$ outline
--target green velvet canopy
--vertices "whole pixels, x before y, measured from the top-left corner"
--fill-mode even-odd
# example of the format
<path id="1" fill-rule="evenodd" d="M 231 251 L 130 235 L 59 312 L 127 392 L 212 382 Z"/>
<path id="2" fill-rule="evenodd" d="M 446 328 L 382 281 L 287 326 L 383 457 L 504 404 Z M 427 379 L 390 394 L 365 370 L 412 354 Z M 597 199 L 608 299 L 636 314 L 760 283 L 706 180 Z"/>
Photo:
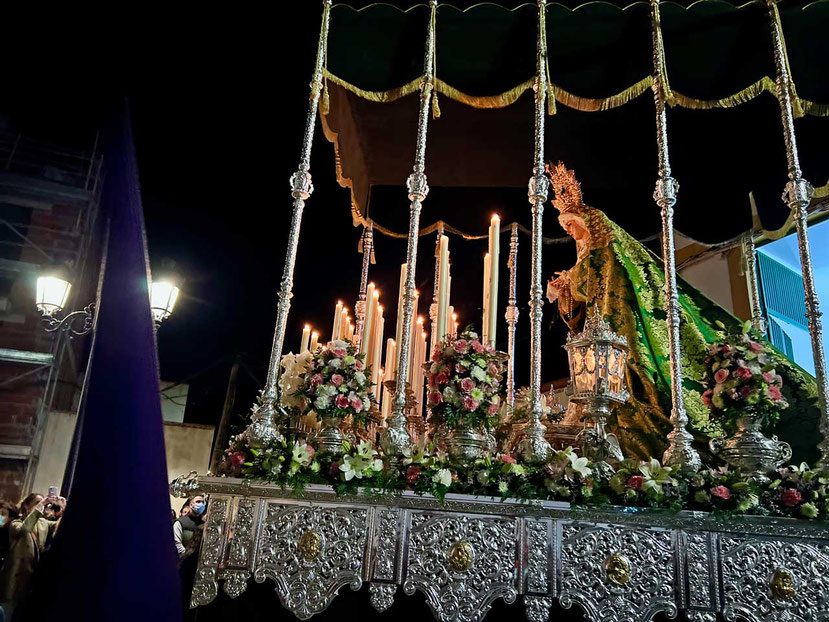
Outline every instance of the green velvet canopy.
<path id="1" fill-rule="evenodd" d="M 765 228 L 783 226 L 789 210 L 778 200 L 787 176 L 778 105 L 773 95 L 775 70 L 768 9 L 758 2 L 738 6 L 719 0 L 701 0 L 688 6 L 663 1 L 661 21 L 670 94 L 669 131 L 675 174 L 681 185 L 677 228 L 686 231 L 681 215 L 682 205 L 722 212 L 724 206 L 736 206 L 717 230 L 696 231 L 701 238 L 716 242 L 750 227 L 747 194 L 754 190 Z M 556 3 L 546 5 L 546 33 L 550 90 L 545 150 L 548 159 L 563 160 L 580 174 L 588 197 L 624 225 L 623 209 L 653 205 L 650 196 L 656 174 L 653 114 L 651 26 L 648 3 L 638 2 L 622 7 L 606 2 L 592 2 L 572 8 Z M 430 126 L 426 168 L 430 186 L 526 187 L 530 173 L 532 150 L 532 83 L 535 72 L 537 9 L 534 3 L 511 8 L 485 3 L 463 10 L 442 3 L 437 10 L 435 76 L 437 103 Z M 335 4 L 331 14 L 321 115 L 326 136 L 337 145 L 339 182 L 351 187 L 354 224 L 365 221 L 372 186 L 402 185 L 411 169 L 415 138 L 417 99 L 429 13 L 426 4 L 403 10 L 387 4 L 374 4 L 360 10 Z M 804 175 L 825 197 L 829 166 L 825 152 L 829 131 L 829 45 L 829 0 L 810 3 L 781 1 L 779 10 L 795 92 L 795 109 Z M 374 204 L 370 217 L 382 226 L 384 207 Z"/>

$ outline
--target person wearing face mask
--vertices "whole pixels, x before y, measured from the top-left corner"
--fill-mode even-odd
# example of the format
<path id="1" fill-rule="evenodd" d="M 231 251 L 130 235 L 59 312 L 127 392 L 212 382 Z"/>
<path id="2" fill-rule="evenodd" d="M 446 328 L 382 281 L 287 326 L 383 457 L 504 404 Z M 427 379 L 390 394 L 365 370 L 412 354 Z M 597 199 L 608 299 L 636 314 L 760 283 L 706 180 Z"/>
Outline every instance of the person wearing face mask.
<path id="1" fill-rule="evenodd" d="M 206 501 L 204 495 L 196 495 L 190 501 L 190 512 L 180 517 L 174 524 L 173 529 L 175 546 L 181 560 L 193 551 L 191 547 L 188 551 L 188 546 L 194 537 L 195 533 L 203 530 L 204 523 L 203 518 L 206 507 Z"/>

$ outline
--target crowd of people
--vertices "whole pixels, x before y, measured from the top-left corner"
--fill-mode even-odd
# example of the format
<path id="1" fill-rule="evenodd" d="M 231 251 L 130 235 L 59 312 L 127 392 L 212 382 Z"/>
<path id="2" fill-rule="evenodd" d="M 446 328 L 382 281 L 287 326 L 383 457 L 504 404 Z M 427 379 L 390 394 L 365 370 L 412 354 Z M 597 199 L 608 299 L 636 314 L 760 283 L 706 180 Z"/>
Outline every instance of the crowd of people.
<path id="1" fill-rule="evenodd" d="M 23 619 L 35 572 L 47 555 L 57 533 L 67 500 L 57 495 L 56 489 L 51 489 L 46 497 L 36 493 L 29 494 L 19 505 L 0 499 L 0 622 L 12 622 Z M 182 584 L 182 600 L 186 611 L 195 574 L 203 530 L 207 499 L 200 494 L 189 499 L 181 506 L 178 515 L 172 510 L 172 534 L 179 561 Z"/>
<path id="2" fill-rule="evenodd" d="M 27 606 L 26 599 L 29 593 L 33 576 L 44 555 L 48 555 L 52 542 L 59 528 L 61 518 L 66 505 L 66 500 L 58 495 L 55 489 L 51 489 L 46 497 L 36 493 L 29 494 L 19 505 L 0 500 L 0 622 L 11 622 Z"/>

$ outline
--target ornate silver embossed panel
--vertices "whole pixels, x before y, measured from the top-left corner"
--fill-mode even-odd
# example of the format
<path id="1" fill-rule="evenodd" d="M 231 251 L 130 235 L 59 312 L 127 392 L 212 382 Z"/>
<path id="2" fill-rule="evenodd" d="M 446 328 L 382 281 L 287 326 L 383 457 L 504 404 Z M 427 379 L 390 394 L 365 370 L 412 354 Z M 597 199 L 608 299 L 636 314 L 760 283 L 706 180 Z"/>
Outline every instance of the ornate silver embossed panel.
<path id="1" fill-rule="evenodd" d="M 575 602 L 581 606 L 587 618 L 593 622 L 647 621 L 661 611 L 672 618 L 677 612 L 675 581 L 675 556 L 672 532 L 664 530 L 567 521 L 559 523 L 560 552 L 559 589 L 560 605 L 569 609 Z"/>
<path id="2" fill-rule="evenodd" d="M 508 603 L 513 602 L 517 594 L 516 583 L 516 567 L 519 521 L 515 518 L 422 512 L 413 512 L 409 515 L 405 578 L 403 584 L 404 592 L 411 596 L 417 589 L 425 594 L 428 603 L 436 617 L 443 622 L 474 622 L 482 619 L 496 598 L 502 598 Z"/>
<path id="3" fill-rule="evenodd" d="M 344 507 L 267 503 L 258 544 L 254 575 L 257 583 L 269 578 L 275 582 L 277 592 L 283 605 L 300 619 L 304 620 L 326 609 L 342 586 L 347 585 L 356 590 L 361 587 L 368 526 L 368 509 L 364 507 Z"/>
<path id="4" fill-rule="evenodd" d="M 720 539 L 724 606 L 723 614 L 726 620 L 744 619 L 752 622 L 829 621 L 829 545 L 825 542 L 813 542 L 782 539 L 773 540 L 722 535 Z"/>

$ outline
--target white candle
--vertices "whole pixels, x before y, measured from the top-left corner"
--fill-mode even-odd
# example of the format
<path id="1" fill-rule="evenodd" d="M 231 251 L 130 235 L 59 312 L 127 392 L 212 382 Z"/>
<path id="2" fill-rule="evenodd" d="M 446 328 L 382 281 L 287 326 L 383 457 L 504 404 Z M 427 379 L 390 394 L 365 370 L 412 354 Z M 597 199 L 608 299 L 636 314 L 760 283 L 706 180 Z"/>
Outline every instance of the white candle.
<path id="1" fill-rule="evenodd" d="M 396 363 L 396 359 L 395 355 L 396 345 L 393 339 L 389 338 L 387 341 L 386 350 L 385 368 L 386 372 L 386 380 L 390 380 L 394 379 L 394 366 Z M 388 415 L 390 411 L 392 391 L 385 391 L 383 397 L 383 414 Z"/>
<path id="2" fill-rule="evenodd" d="M 439 283 L 438 306 L 437 333 L 434 337 L 435 343 L 441 341 L 446 333 L 447 321 L 449 282 L 449 261 L 448 240 L 448 236 L 441 236 L 439 248 Z"/>
<path id="3" fill-rule="evenodd" d="M 401 264 L 399 287 L 399 291 L 397 311 L 397 317 L 395 337 L 395 343 L 398 344 L 401 342 L 403 328 L 404 314 L 405 281 L 406 277 L 407 263 Z M 396 360 L 392 368 L 392 372 L 391 377 L 396 377 L 397 369 L 397 363 Z M 389 364 L 387 360 L 387 369 Z"/>
<path id="4" fill-rule="evenodd" d="M 348 312 L 347 308 L 343 307 L 340 314 L 340 324 L 337 335 L 337 338 L 342 340 L 347 339 L 347 330 L 349 321 L 348 318 Z"/>
<path id="5" fill-rule="evenodd" d="M 382 307 L 378 306 L 377 319 L 375 323 L 375 333 L 372 342 L 372 367 L 371 376 L 373 384 L 378 385 L 383 381 L 380 376 L 381 362 L 382 341 L 384 325 L 384 319 L 382 316 Z M 379 399 L 380 392 L 378 388 L 376 395 Z"/>
<path id="6" fill-rule="evenodd" d="M 488 330 L 489 343 L 494 347 L 496 340 L 498 314 L 498 287 L 499 265 L 500 241 L 500 217 L 496 214 L 492 216 L 489 234 L 489 253 L 491 258 L 490 263 L 489 313 Z"/>
<path id="7" fill-rule="evenodd" d="M 412 325 L 410 331 L 410 358 L 409 381 L 411 383 L 414 376 L 413 369 L 416 359 L 416 354 L 417 336 L 419 332 L 416 327 L 417 327 L 419 318 L 417 316 L 419 297 L 419 291 L 415 290 L 413 298 Z"/>
<path id="8" fill-rule="evenodd" d="M 483 343 L 487 343 L 489 334 L 489 330 L 490 312 L 489 314 L 491 280 L 490 276 L 491 268 L 491 256 L 488 252 L 484 257 L 484 270 L 483 293 L 483 307 L 482 322 L 481 339 Z"/>
<path id="9" fill-rule="evenodd" d="M 367 289 L 365 304 L 365 312 L 363 325 L 362 338 L 359 349 L 360 353 L 367 354 L 370 352 L 369 347 L 372 335 L 374 317 L 374 313 L 376 302 L 374 295 L 375 291 L 375 283 L 369 283 Z"/>
<path id="10" fill-rule="evenodd" d="M 338 300 L 335 310 L 331 341 L 335 340 L 339 338 L 340 331 L 341 325 L 341 319 L 343 308 L 343 303 Z"/>
<path id="11" fill-rule="evenodd" d="M 452 313 L 452 319 L 454 331 L 453 335 L 457 338 L 458 333 L 459 329 L 458 314 L 456 313 Z"/>
<path id="12" fill-rule="evenodd" d="M 319 337 L 319 333 L 313 330 L 311 334 L 311 339 L 309 348 L 311 352 L 315 352 L 319 346 L 319 342 L 318 341 Z"/>
<path id="13" fill-rule="evenodd" d="M 311 332 L 311 327 L 306 324 L 303 329 L 301 339 L 300 353 L 308 352 Z"/>

